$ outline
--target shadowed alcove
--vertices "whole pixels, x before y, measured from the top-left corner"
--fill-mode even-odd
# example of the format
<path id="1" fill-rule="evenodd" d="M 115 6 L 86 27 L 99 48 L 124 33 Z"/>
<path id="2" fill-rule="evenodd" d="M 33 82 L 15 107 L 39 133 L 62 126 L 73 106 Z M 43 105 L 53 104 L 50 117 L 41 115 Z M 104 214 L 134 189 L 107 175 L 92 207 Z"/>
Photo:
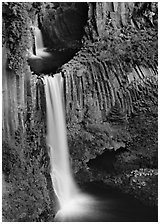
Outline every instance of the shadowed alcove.
<path id="1" fill-rule="evenodd" d="M 44 3 L 44 10 L 38 15 L 37 20 L 37 24 L 41 31 L 45 50 L 43 51 L 51 53 L 49 54 L 51 55 L 46 58 L 42 56 L 43 60 L 42 59 L 33 57 L 29 58 L 29 63 L 33 71 L 38 74 L 41 73 L 47 73 L 51 72 L 55 73 L 57 69 L 65 63 L 69 61 L 82 46 L 82 38 L 85 33 L 85 25 L 87 24 L 88 14 L 88 3 Z M 33 39 L 37 35 L 33 29 Z M 36 45 L 36 39 L 33 44 Z M 38 46 L 34 46 L 35 49 Z"/>

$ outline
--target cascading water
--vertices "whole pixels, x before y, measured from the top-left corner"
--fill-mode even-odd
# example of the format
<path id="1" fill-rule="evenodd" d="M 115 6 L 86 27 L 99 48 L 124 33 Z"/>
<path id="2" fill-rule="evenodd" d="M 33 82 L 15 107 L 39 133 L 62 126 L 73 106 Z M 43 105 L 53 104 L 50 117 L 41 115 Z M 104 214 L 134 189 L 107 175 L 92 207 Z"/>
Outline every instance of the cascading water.
<path id="1" fill-rule="evenodd" d="M 35 52 L 37 57 L 42 57 L 46 58 L 47 57 L 51 57 L 51 55 L 48 51 L 47 53 L 47 48 L 44 47 L 42 34 L 41 30 L 37 27 L 35 26 L 31 26 L 31 28 L 34 34 L 35 42 L 35 50 L 36 48 Z"/>
<path id="2" fill-rule="evenodd" d="M 44 77 L 45 89 L 47 105 L 47 130 L 48 128 L 47 142 L 50 148 L 51 171 L 51 175 L 54 188 L 60 203 L 61 207 L 69 201 L 69 200 L 79 193 L 76 185 L 73 179 L 69 162 L 69 156 L 67 143 L 66 132 L 65 121 L 63 107 L 62 99 L 63 79 L 60 74 L 55 74 L 54 77 L 46 76 Z"/>
<path id="3" fill-rule="evenodd" d="M 90 205 L 93 201 L 93 199 L 87 195 L 81 193 L 74 180 L 71 169 L 70 164 L 68 147 L 67 140 L 65 120 L 63 105 L 63 79 L 61 74 L 55 74 L 54 77 L 49 76 L 45 76 L 44 79 L 46 97 L 47 107 L 47 132 L 48 130 L 47 138 L 47 142 L 50 149 L 51 176 L 54 189 L 59 201 L 60 211 L 57 213 L 56 218 L 57 221 L 72 220 L 72 218 L 80 218 L 83 216 L 88 216 L 90 212 Z"/>
<path id="4" fill-rule="evenodd" d="M 35 34 L 35 37 L 36 49 L 40 49 L 44 48 L 43 39 L 41 31 L 38 27 L 34 26 L 31 26 L 31 27 L 33 30 Z"/>

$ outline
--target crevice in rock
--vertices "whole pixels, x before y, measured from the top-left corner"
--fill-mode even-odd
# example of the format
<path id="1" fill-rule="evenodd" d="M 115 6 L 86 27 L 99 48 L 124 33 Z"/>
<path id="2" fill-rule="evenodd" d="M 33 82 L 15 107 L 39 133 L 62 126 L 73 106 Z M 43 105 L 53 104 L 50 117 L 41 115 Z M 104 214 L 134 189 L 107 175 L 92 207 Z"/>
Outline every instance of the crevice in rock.
<path id="1" fill-rule="evenodd" d="M 117 156 L 122 153 L 129 151 L 125 148 L 120 148 L 116 151 L 110 150 L 104 150 L 104 151 L 101 155 L 97 155 L 96 158 L 88 160 L 90 161 L 88 163 L 87 161 L 87 166 L 92 169 L 94 170 L 105 171 L 107 173 L 111 174 L 115 172 L 116 172 L 115 165 L 115 164 L 117 160 Z"/>

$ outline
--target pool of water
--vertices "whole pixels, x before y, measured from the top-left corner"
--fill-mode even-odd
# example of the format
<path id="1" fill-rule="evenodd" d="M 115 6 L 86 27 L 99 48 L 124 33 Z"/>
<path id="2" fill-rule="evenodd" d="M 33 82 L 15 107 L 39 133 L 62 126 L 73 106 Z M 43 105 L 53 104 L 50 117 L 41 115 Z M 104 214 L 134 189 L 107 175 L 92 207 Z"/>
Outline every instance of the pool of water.
<path id="1" fill-rule="evenodd" d="M 85 185 L 85 191 L 86 195 L 92 196 L 85 200 L 82 199 L 72 204 L 71 210 L 67 205 L 67 212 L 61 212 L 56 216 L 55 221 L 62 221 L 69 222 L 67 221 L 73 222 L 71 221 L 78 222 L 158 222 L 158 212 L 157 208 L 149 207 L 145 206 L 139 201 L 132 197 L 114 189 L 105 186 L 101 183 L 90 183 Z"/>

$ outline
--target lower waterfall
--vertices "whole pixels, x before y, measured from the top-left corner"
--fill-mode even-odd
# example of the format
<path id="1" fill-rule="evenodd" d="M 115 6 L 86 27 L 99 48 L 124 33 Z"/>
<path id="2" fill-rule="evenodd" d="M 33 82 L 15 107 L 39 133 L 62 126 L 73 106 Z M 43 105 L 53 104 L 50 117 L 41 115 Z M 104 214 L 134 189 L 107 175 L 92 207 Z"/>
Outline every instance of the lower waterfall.
<path id="1" fill-rule="evenodd" d="M 73 213 L 76 218 L 84 215 L 88 215 L 87 207 L 92 204 L 93 198 L 81 192 L 74 180 L 70 164 L 69 153 L 67 141 L 65 118 L 63 102 L 63 79 L 61 74 L 55 74 L 54 77 L 49 76 L 45 76 L 44 79 L 46 97 L 47 113 L 47 144 L 49 148 L 50 161 L 51 169 L 51 177 L 54 190 L 59 202 L 59 211 L 56 216 L 56 220 L 61 221 L 67 220 L 73 219 L 70 217 Z"/>
<path id="2" fill-rule="evenodd" d="M 45 81 L 45 88 L 47 104 L 47 126 L 48 128 L 47 143 L 50 149 L 51 174 L 52 180 L 54 186 L 55 192 L 59 200 L 61 206 L 67 202 L 71 198 L 78 193 L 78 190 L 72 176 L 69 161 L 69 155 L 67 143 L 66 132 L 65 120 L 63 106 L 63 102 L 62 104 L 63 98 L 62 94 L 63 84 L 63 79 L 60 74 L 57 74 L 52 77 L 44 77 Z"/>

